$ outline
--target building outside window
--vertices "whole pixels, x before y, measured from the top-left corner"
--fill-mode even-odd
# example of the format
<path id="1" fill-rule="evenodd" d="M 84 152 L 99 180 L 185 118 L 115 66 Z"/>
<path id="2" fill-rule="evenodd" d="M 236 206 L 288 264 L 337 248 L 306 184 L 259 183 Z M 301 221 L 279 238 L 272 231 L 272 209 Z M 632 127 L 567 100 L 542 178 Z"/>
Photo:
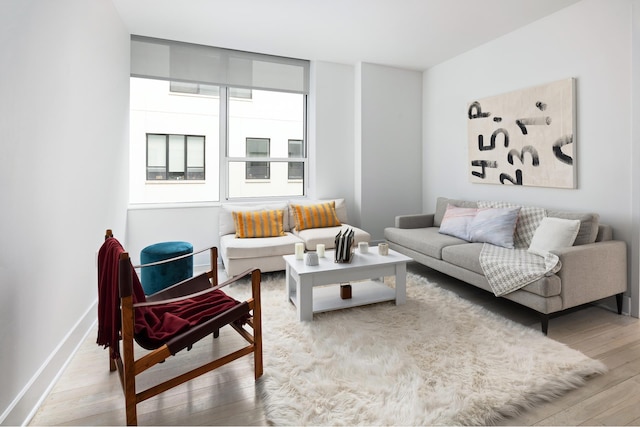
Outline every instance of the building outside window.
<path id="1" fill-rule="evenodd" d="M 288 164 L 288 180 L 300 179 L 304 179 L 304 162 L 291 162 L 291 160 Z M 298 159 L 303 158 L 303 140 L 291 140 L 291 138 L 288 142 L 288 157 Z"/>
<path id="2" fill-rule="evenodd" d="M 147 180 L 205 180 L 205 136 L 183 135 L 147 134 Z"/>
<path id="3" fill-rule="evenodd" d="M 270 151 L 270 140 L 267 138 L 246 138 L 246 157 L 249 158 L 253 157 L 268 158 Z M 270 179 L 270 166 L 269 162 L 263 161 L 248 161 L 246 164 L 246 179 Z"/>

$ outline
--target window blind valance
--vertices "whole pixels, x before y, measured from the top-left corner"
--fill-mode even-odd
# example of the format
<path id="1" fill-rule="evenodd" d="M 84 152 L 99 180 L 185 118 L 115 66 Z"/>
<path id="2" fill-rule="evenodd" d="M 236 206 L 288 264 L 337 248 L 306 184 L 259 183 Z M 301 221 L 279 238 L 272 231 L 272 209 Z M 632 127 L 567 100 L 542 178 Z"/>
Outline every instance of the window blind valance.
<path id="1" fill-rule="evenodd" d="M 307 94 L 309 89 L 309 61 L 194 44 L 154 38 L 131 35 L 131 76 L 168 80 L 246 88 L 282 91 Z"/>

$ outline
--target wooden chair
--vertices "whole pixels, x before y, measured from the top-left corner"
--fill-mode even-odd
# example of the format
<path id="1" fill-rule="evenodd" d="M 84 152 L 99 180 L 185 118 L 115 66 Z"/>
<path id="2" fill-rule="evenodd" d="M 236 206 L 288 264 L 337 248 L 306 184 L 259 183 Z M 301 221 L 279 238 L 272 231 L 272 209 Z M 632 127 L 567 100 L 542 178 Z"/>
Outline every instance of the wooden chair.
<path id="1" fill-rule="evenodd" d="M 257 269 L 252 269 L 221 284 L 217 284 L 217 247 L 210 248 L 211 270 L 198 276 L 188 279 L 149 296 L 144 295 L 137 273 L 132 265 L 128 254 L 113 236 L 111 230 L 107 230 L 105 241 L 98 254 L 98 285 L 99 291 L 98 314 L 99 326 L 97 343 L 110 349 L 109 359 L 111 371 L 118 370 L 125 397 L 127 425 L 137 425 L 137 404 L 167 390 L 244 356 L 254 354 L 254 372 L 256 381 L 263 373 L 260 292 L 261 272 Z M 144 390 L 137 390 L 136 376 L 184 349 L 190 350 L 193 344 L 209 335 L 217 339 L 219 329 L 228 324 L 248 342 L 246 346 Z M 252 296 L 245 301 L 239 302 L 227 295 L 220 289 L 247 276 L 251 276 Z M 134 340 L 148 352 L 136 359 Z M 188 316 L 178 317 L 183 312 L 193 313 Z"/>

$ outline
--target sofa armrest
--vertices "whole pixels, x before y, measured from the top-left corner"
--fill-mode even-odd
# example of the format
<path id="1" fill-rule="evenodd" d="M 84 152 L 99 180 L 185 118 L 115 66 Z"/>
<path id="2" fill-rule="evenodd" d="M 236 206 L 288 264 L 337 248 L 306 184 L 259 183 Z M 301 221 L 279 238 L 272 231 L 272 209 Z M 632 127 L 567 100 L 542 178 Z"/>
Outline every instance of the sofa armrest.
<path id="1" fill-rule="evenodd" d="M 557 274 L 561 280 L 561 293 L 564 309 L 595 301 L 627 291 L 627 257 L 626 242 L 611 240 L 565 248 L 552 252 L 559 256 L 562 267 Z"/>
<path id="2" fill-rule="evenodd" d="M 423 228 L 432 227 L 434 223 L 434 214 L 414 214 L 410 215 L 402 215 L 396 216 L 395 221 L 395 227 L 404 229 Z"/>

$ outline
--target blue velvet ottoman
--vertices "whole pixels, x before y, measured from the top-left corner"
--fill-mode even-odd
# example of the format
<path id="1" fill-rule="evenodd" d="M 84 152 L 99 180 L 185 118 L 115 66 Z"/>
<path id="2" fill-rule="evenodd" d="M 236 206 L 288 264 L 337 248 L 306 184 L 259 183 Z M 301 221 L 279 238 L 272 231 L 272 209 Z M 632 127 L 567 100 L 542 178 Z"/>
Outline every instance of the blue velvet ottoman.
<path id="1" fill-rule="evenodd" d="M 146 295 L 150 295 L 176 283 L 189 278 L 193 276 L 193 257 L 185 257 L 185 258 L 171 262 L 155 266 L 147 267 L 141 269 L 141 284 Z M 187 242 L 177 241 L 171 242 L 162 242 L 145 247 L 141 252 L 140 256 L 141 264 L 147 264 L 156 262 L 187 254 L 193 253 L 193 245 Z"/>

